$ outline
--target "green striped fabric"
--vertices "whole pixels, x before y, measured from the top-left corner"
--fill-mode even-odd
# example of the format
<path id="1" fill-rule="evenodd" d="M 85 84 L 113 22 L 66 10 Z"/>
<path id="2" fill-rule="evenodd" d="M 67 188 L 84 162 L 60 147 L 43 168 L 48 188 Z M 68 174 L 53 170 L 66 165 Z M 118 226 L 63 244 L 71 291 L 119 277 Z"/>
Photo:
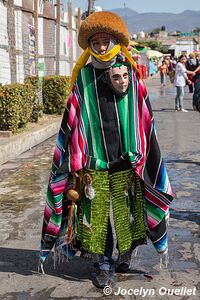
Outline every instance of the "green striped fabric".
<path id="1" fill-rule="evenodd" d="M 81 107 L 81 111 L 84 127 L 85 132 L 87 137 L 88 148 L 91 159 L 91 163 L 90 167 L 96 169 L 106 169 L 109 162 L 108 158 L 106 154 L 106 144 L 109 143 L 109 140 L 104 140 L 104 129 L 101 121 L 102 119 L 101 111 L 99 105 L 101 99 L 99 99 L 97 85 L 97 79 L 95 75 L 95 71 L 91 72 L 91 68 L 87 66 L 81 70 L 77 79 L 79 90 L 80 96 L 82 100 Z M 116 117 L 118 121 L 118 130 L 119 134 L 122 144 L 122 150 L 123 156 L 133 156 L 131 160 L 135 160 L 134 159 L 136 152 L 135 119 L 135 110 L 134 89 L 132 85 L 130 85 L 128 94 L 117 99 L 114 95 L 112 95 L 113 99 L 110 100 L 115 103 Z M 95 82 L 95 88 L 93 87 Z"/>

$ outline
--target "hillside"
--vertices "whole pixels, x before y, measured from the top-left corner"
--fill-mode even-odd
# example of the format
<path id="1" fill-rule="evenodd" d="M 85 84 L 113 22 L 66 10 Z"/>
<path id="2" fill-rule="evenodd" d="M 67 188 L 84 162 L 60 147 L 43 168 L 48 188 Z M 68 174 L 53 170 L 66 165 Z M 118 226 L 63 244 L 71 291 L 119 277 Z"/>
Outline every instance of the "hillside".
<path id="1" fill-rule="evenodd" d="M 117 9 L 111 10 L 116 13 L 122 17 L 125 21 L 128 27 L 130 32 L 133 33 L 141 31 L 150 31 L 153 29 L 160 27 L 164 25 L 167 31 L 172 31 L 179 30 L 183 32 L 188 32 L 192 31 L 195 27 L 200 27 L 200 11 L 187 10 L 179 14 L 167 13 L 138 13 L 132 9 L 126 8 L 119 8 Z"/>

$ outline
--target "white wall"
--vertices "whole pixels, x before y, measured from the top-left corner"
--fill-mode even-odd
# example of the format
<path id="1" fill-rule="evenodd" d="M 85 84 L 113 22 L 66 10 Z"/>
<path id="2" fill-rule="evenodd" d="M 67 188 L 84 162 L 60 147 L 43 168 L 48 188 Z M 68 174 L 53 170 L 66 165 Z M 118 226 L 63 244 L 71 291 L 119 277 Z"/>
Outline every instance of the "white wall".
<path id="1" fill-rule="evenodd" d="M 73 61 L 76 61 L 78 57 L 78 50 L 77 52 L 78 48 L 77 38 L 77 34 L 74 30 L 72 33 L 73 39 Z"/>
<path id="2" fill-rule="evenodd" d="M 187 55 L 192 52 L 198 49 L 198 45 L 193 41 L 187 40 L 189 41 L 185 40 L 177 40 L 175 50 L 175 54 L 176 56 L 180 56 L 182 52 L 182 51 L 186 51 Z"/>
<path id="3" fill-rule="evenodd" d="M 65 27 L 61 26 L 60 31 L 60 55 L 66 55 L 64 56 L 69 57 L 69 33 L 67 29 Z"/>
<path id="4" fill-rule="evenodd" d="M 66 61 L 60 61 L 60 66 L 59 64 L 60 68 L 60 75 L 64 75 L 68 76 L 72 75 L 70 73 L 70 63 Z"/>
<path id="5" fill-rule="evenodd" d="M 22 6 L 22 0 L 14 0 L 14 5 Z"/>
<path id="6" fill-rule="evenodd" d="M 8 50 L 7 18 L 7 9 L 2 0 L 0 0 L 0 83 L 10 83 L 11 78 L 10 69 L 10 62 Z M 69 58 L 70 50 L 70 44 L 74 45 L 73 46 L 73 61 L 76 61 L 78 57 L 77 33 L 73 30 L 71 35 L 69 43 L 69 36 L 67 28 L 61 25 L 60 32 L 60 56 L 62 57 L 62 61 L 60 61 L 60 74 L 65 75 L 70 75 L 70 62 Z M 24 28 L 27 24 L 23 23 L 24 13 L 16 8 L 15 13 L 15 36 L 17 56 L 16 55 L 17 71 L 17 82 L 23 82 L 24 78 L 24 68 L 26 71 L 26 65 L 24 65 L 25 61 L 23 61 L 23 55 L 24 49 L 22 32 L 24 32 Z M 43 22 L 43 18 L 39 16 L 38 23 L 38 44 L 39 56 L 44 56 L 44 49 Z M 62 21 L 68 24 L 68 12 L 61 13 Z M 43 0 L 38 1 L 39 10 L 39 14 L 43 14 Z M 14 4 L 18 6 L 22 6 L 22 0 L 14 0 Z M 76 23 L 76 19 L 74 16 L 72 22 L 73 29 L 75 29 Z M 44 58 L 39 58 L 39 65 L 44 64 Z M 26 50 L 28 49 L 28 45 L 26 45 Z M 27 38 L 27 44 L 29 41 Z M 53 52 L 52 55 L 56 55 Z M 42 76 L 42 74 L 39 75 Z"/>
<path id="7" fill-rule="evenodd" d="M 11 76 L 10 71 L 10 63 L 8 49 L 8 43 L 7 24 L 7 8 L 4 6 L 2 1 L 0 0 L 0 83 L 7 84 L 5 83 L 10 83 Z"/>
<path id="8" fill-rule="evenodd" d="M 9 56 L 8 52 L 2 49 L 0 49 L 0 63 L 1 61 L 0 68 L 0 83 L 5 84 L 10 83 L 11 78 L 10 67 Z"/>
<path id="9" fill-rule="evenodd" d="M 60 55 L 65 58 L 60 62 L 60 74 L 69 76 L 71 75 L 70 70 L 70 56 L 69 58 L 70 52 L 70 48 L 72 45 L 73 49 L 73 61 L 76 61 L 78 56 L 77 51 L 77 34 L 73 29 L 70 37 L 69 32 L 66 27 L 61 26 L 60 33 Z M 67 24 L 68 24 L 68 14 L 69 13 L 65 12 L 62 14 L 62 18 L 61 20 Z M 76 29 L 76 21 L 75 17 L 72 17 L 72 28 L 75 29 Z"/>
<path id="10" fill-rule="evenodd" d="M 38 13 L 41 14 L 43 13 L 43 8 L 44 4 L 43 6 L 43 0 L 39 0 L 38 3 Z"/>
<path id="11" fill-rule="evenodd" d="M 23 83 L 24 79 L 24 75 L 23 60 L 23 56 L 21 55 L 17 55 L 16 57 L 16 61 L 17 77 L 17 82 Z"/>

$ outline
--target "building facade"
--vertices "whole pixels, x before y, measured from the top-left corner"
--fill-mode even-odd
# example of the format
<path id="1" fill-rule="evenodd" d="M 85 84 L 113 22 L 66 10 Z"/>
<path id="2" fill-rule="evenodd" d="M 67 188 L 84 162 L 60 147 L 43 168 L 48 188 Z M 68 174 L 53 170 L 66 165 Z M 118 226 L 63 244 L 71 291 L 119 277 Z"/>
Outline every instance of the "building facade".
<path id="1" fill-rule="evenodd" d="M 78 47 L 77 38 L 79 20 L 72 16 L 71 7 L 71 2 L 69 0 L 68 13 L 62 1 L 28 0 L 0 0 L 0 83 L 5 84 L 13 82 L 23 82 L 26 77 L 38 75 L 41 76 L 59 74 L 69 76 L 71 73 L 80 51 Z"/>

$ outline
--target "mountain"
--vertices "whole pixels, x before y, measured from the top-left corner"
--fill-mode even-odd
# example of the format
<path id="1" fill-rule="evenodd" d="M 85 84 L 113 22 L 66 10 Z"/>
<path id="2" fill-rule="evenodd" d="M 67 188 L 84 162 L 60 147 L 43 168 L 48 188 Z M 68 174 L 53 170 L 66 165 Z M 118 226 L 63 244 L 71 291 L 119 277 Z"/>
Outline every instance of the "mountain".
<path id="1" fill-rule="evenodd" d="M 140 14 L 134 10 L 124 7 L 126 8 L 119 8 L 112 10 L 113 12 L 119 15 L 124 18 L 132 18 L 132 17 Z"/>
<path id="2" fill-rule="evenodd" d="M 165 26 L 167 31 L 172 31 L 179 30 L 183 32 L 191 32 L 195 28 L 200 26 L 200 11 L 196 11 L 188 10 L 182 12 L 178 14 L 170 13 L 139 13 L 129 8 L 118 8 L 111 11 L 119 15 L 123 18 L 127 25 L 130 33 L 133 33 L 141 31 L 150 31 L 156 28 L 160 27 Z"/>

